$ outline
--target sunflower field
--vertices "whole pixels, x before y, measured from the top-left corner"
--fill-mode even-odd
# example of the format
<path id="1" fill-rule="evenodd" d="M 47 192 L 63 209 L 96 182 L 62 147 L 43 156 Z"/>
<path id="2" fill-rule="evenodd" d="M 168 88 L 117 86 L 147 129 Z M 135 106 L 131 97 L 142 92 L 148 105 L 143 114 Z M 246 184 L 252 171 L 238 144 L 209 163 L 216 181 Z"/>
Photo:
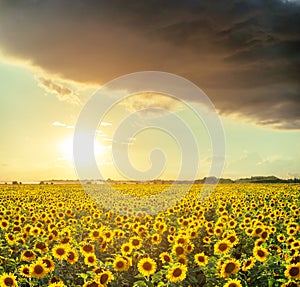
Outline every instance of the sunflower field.
<path id="1" fill-rule="evenodd" d="M 287 287 L 300 286 L 300 186 L 280 184 L 276 185 L 250 184 L 222 184 L 217 186 L 214 192 L 204 201 L 199 201 L 200 185 L 194 185 L 188 193 L 172 207 L 153 215 L 142 214 L 138 216 L 130 213 L 118 213 L 97 202 L 84 191 L 81 185 L 0 185 L 0 287 L 14 286 L 85 287 L 165 286 L 244 287 L 248 286 Z M 117 188 L 125 194 L 133 194 L 143 197 L 160 192 L 164 185 L 136 184 L 119 184 Z M 153 202 L 153 206 L 160 203 Z"/>

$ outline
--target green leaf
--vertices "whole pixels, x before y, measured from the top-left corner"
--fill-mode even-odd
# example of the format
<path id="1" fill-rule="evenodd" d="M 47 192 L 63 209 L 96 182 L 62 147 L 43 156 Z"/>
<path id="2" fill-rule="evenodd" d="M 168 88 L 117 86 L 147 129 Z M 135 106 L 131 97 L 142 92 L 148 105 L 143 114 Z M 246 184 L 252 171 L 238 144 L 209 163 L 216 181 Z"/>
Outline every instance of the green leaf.
<path id="1" fill-rule="evenodd" d="M 136 281 L 133 286 L 136 287 L 147 287 L 147 285 L 145 281 L 139 280 L 140 281 Z"/>

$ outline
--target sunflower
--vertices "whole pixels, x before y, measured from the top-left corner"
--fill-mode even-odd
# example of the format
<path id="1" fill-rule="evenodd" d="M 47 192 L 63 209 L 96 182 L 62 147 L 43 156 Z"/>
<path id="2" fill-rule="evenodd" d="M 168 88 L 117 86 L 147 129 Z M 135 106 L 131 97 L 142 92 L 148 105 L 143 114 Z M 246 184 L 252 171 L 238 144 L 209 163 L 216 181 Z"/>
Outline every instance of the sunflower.
<path id="1" fill-rule="evenodd" d="M 100 285 L 102 284 L 95 282 L 97 281 L 90 281 L 86 282 L 83 286 L 84 287 L 101 287 L 104 285 Z"/>
<path id="2" fill-rule="evenodd" d="M 129 241 L 131 245 L 134 249 L 140 249 L 142 246 L 142 239 L 140 237 L 136 236 L 132 237 L 131 237 Z"/>
<path id="3" fill-rule="evenodd" d="M 244 271 L 250 270 L 254 265 L 256 261 L 254 257 L 249 257 L 251 258 L 246 259 L 243 264 L 242 269 Z"/>
<path id="4" fill-rule="evenodd" d="M 9 227 L 9 221 L 8 221 L 4 219 L 0 221 L 0 228 L 4 230 L 7 230 Z"/>
<path id="5" fill-rule="evenodd" d="M 58 284 L 59 283 L 63 283 L 63 282 L 60 278 L 56 277 L 52 277 L 49 282 L 48 284 L 51 285 L 49 284 L 54 284 L 54 283 Z"/>
<path id="6" fill-rule="evenodd" d="M 68 244 L 72 241 L 71 237 L 66 236 L 62 238 L 61 237 L 60 243 L 63 244 Z"/>
<path id="7" fill-rule="evenodd" d="M 131 254 L 133 249 L 132 250 L 132 245 L 128 243 L 124 243 L 123 245 L 122 243 L 121 250 L 121 251 L 123 255 L 127 255 Z"/>
<path id="8" fill-rule="evenodd" d="M 113 263 L 113 267 L 115 271 L 127 271 L 129 269 L 129 265 L 127 260 L 120 256 L 118 256 L 114 259 Z"/>
<path id="9" fill-rule="evenodd" d="M 89 266 L 95 266 L 96 264 L 97 259 L 95 255 L 96 254 L 88 254 L 90 255 L 86 255 L 84 258 L 84 263 Z"/>
<path id="10" fill-rule="evenodd" d="M 34 252 L 30 250 L 25 250 L 21 255 L 21 259 L 28 262 L 34 260 L 36 256 Z"/>
<path id="11" fill-rule="evenodd" d="M 15 244 L 15 239 L 16 241 L 15 235 L 11 233 L 5 233 L 5 238 L 8 244 L 11 245 Z"/>
<path id="12" fill-rule="evenodd" d="M 231 279 L 223 286 L 226 287 L 242 287 L 241 281 L 236 279 Z"/>
<path id="13" fill-rule="evenodd" d="M 277 234 L 277 239 L 280 243 L 284 242 L 286 238 L 284 234 L 279 234 L 278 236 Z"/>
<path id="14" fill-rule="evenodd" d="M 101 267 L 95 267 L 93 270 L 93 271 L 95 274 L 99 274 L 106 270 L 107 269 L 105 269 Z"/>
<path id="15" fill-rule="evenodd" d="M 56 258 L 60 260 L 66 260 L 68 256 L 69 246 L 62 244 L 60 244 L 52 248 L 52 253 L 55 259 Z"/>
<path id="16" fill-rule="evenodd" d="M 166 277 L 170 282 L 179 282 L 183 281 L 186 277 L 187 268 L 185 265 L 177 264 L 173 266 L 168 270 Z"/>
<path id="17" fill-rule="evenodd" d="M 292 248 L 299 249 L 300 245 L 300 241 L 299 240 L 295 240 L 291 245 Z"/>
<path id="18" fill-rule="evenodd" d="M 10 273 L 3 273 L 0 277 L 0 286 L 3 287 L 17 287 L 18 285 L 16 280 L 16 276 Z"/>
<path id="19" fill-rule="evenodd" d="M 184 255 L 186 251 L 183 245 L 184 244 L 174 244 L 172 248 L 172 253 L 178 256 L 183 255 Z"/>
<path id="20" fill-rule="evenodd" d="M 300 284 L 299 284 L 294 281 L 289 280 L 288 282 L 281 285 L 281 287 L 300 287 Z"/>
<path id="21" fill-rule="evenodd" d="M 94 253 L 94 246 L 91 244 L 87 243 L 83 245 L 83 247 L 82 245 L 80 249 L 82 254 L 85 255 L 87 255 L 91 253 Z"/>
<path id="22" fill-rule="evenodd" d="M 194 259 L 195 262 L 200 266 L 205 266 L 208 262 L 208 257 L 202 252 L 203 253 L 199 253 L 195 254 Z"/>
<path id="23" fill-rule="evenodd" d="M 173 261 L 171 255 L 169 253 L 165 252 L 164 252 L 159 255 L 160 259 L 162 262 L 163 263 L 171 263 Z"/>
<path id="24" fill-rule="evenodd" d="M 95 229 L 94 229 L 90 231 L 89 236 L 94 240 L 95 240 L 100 237 L 101 234 L 99 230 Z"/>
<path id="25" fill-rule="evenodd" d="M 105 286 L 110 282 L 114 280 L 114 276 L 113 275 L 109 270 L 106 270 L 104 271 L 99 274 L 98 273 L 94 280 L 99 283 L 102 285 L 100 286 Z"/>
<path id="26" fill-rule="evenodd" d="M 140 273 L 144 276 L 149 276 L 155 273 L 156 269 L 157 266 L 155 261 L 152 258 L 148 257 L 146 258 L 144 258 L 140 259 L 137 266 Z"/>
<path id="27" fill-rule="evenodd" d="M 186 256 L 185 255 L 181 255 L 177 258 L 177 262 L 183 265 L 187 265 L 188 264 L 188 260 Z"/>
<path id="28" fill-rule="evenodd" d="M 186 236 L 182 235 L 178 236 L 175 240 L 175 241 L 177 244 L 181 244 L 184 245 L 188 243 L 188 238 Z"/>
<path id="29" fill-rule="evenodd" d="M 253 254 L 256 259 L 257 260 L 261 262 L 262 262 L 266 261 L 267 255 L 268 257 L 268 252 L 265 248 L 257 246 L 255 246 L 253 250 Z"/>
<path id="30" fill-rule="evenodd" d="M 293 227 L 288 227 L 287 230 L 287 234 L 291 236 L 295 235 L 297 233 L 297 229 Z"/>
<path id="31" fill-rule="evenodd" d="M 263 231 L 263 227 L 262 226 L 258 226 L 254 228 L 252 234 L 254 236 L 259 236 Z"/>
<path id="32" fill-rule="evenodd" d="M 269 236 L 270 233 L 266 230 L 262 231 L 260 235 L 259 235 L 261 239 L 265 241 L 268 240 Z"/>
<path id="33" fill-rule="evenodd" d="M 231 233 L 233 234 L 230 234 L 225 238 L 230 241 L 231 245 L 234 246 L 239 242 L 239 240 L 235 233 Z"/>
<path id="34" fill-rule="evenodd" d="M 210 237 L 206 236 L 204 237 L 203 238 L 203 242 L 207 244 L 209 244 L 211 241 Z"/>
<path id="35" fill-rule="evenodd" d="M 53 261 L 50 257 L 44 257 L 42 258 L 41 259 L 42 263 L 44 263 L 46 267 L 48 273 L 49 272 L 50 272 L 54 270 L 55 269 L 55 265 Z"/>
<path id="36" fill-rule="evenodd" d="M 42 278 L 46 276 L 47 272 L 46 264 L 43 263 L 43 261 L 39 259 L 38 261 L 30 265 L 30 276 L 36 278 Z"/>
<path id="37" fill-rule="evenodd" d="M 34 249 L 39 252 L 42 253 L 44 253 L 48 251 L 48 247 L 46 243 L 42 242 L 39 242 L 35 243 Z"/>
<path id="38" fill-rule="evenodd" d="M 173 243 L 175 239 L 174 236 L 175 235 L 169 234 L 167 237 L 167 239 L 169 243 Z"/>
<path id="39" fill-rule="evenodd" d="M 240 265 L 239 261 L 238 261 L 234 259 L 228 259 L 222 264 L 221 269 L 220 276 L 223 277 L 229 276 L 238 272 Z"/>
<path id="40" fill-rule="evenodd" d="M 218 242 L 214 245 L 214 250 L 215 254 L 223 254 L 227 253 L 230 249 L 232 245 L 230 241 L 228 239 L 224 239 Z"/>
<path id="41" fill-rule="evenodd" d="M 296 264 L 292 264 L 287 266 L 285 271 L 284 273 L 285 277 L 289 278 L 292 277 L 294 279 L 300 279 L 300 263 Z"/>
<path id="42" fill-rule="evenodd" d="M 19 268 L 19 272 L 21 275 L 22 276 L 26 277 L 30 277 L 30 267 L 28 265 L 24 265 Z"/>
<path id="43" fill-rule="evenodd" d="M 289 263 L 294 264 L 300 263 L 300 254 L 296 253 L 293 257 L 288 260 Z"/>
<path id="44" fill-rule="evenodd" d="M 160 234 L 156 233 L 152 235 L 151 240 L 153 244 L 157 245 L 161 242 L 162 238 Z"/>
<path id="45" fill-rule="evenodd" d="M 194 244 L 191 242 L 189 242 L 186 246 L 186 251 L 189 253 L 193 251 L 194 249 Z"/>
<path id="46" fill-rule="evenodd" d="M 76 251 L 71 249 L 72 250 L 69 250 L 67 258 L 67 262 L 71 264 L 73 264 L 77 262 L 78 260 L 78 255 Z"/>

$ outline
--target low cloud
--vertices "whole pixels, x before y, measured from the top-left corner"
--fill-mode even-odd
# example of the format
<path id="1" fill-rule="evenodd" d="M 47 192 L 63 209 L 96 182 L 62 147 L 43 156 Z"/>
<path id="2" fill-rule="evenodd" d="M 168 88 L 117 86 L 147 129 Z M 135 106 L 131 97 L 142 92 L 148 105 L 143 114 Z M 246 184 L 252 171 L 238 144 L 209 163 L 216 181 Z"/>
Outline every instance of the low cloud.
<path id="1" fill-rule="evenodd" d="M 57 98 L 61 101 L 66 101 L 76 105 L 78 105 L 80 104 L 80 100 L 74 93 L 71 89 L 65 86 L 55 83 L 53 80 L 44 78 L 45 77 L 40 77 L 36 80 L 38 80 L 40 86 L 44 88 L 47 92 L 56 94 Z"/>
<path id="2" fill-rule="evenodd" d="M 68 126 L 64 123 L 58 122 L 60 121 L 56 121 L 52 123 L 52 126 L 61 127 L 66 127 Z"/>
<path id="3" fill-rule="evenodd" d="M 145 93 L 136 94 L 128 97 L 120 103 L 127 108 L 127 110 L 132 113 L 140 111 L 143 116 L 148 116 L 146 115 L 152 116 L 165 114 L 168 112 L 175 112 L 183 108 L 182 104 L 177 100 L 171 97 L 161 94 L 149 92 L 143 92 Z"/>

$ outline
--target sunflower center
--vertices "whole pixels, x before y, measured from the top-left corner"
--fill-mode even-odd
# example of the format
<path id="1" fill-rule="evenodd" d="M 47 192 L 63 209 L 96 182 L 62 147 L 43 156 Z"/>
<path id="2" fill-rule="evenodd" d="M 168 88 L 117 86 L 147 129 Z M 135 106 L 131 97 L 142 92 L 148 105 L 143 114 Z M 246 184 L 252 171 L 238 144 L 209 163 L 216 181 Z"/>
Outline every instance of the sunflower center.
<path id="1" fill-rule="evenodd" d="M 182 270 L 180 268 L 176 268 L 173 272 L 173 276 L 176 277 L 180 277 L 182 273 Z"/>
<path id="2" fill-rule="evenodd" d="M 221 251 L 225 251 L 227 248 L 227 244 L 225 243 L 221 243 L 219 246 L 219 250 Z"/>
<path id="3" fill-rule="evenodd" d="M 58 248 L 56 252 L 57 252 L 58 256 L 59 254 L 60 256 L 65 254 L 65 250 L 62 248 Z"/>
<path id="4" fill-rule="evenodd" d="M 73 252 L 70 252 L 68 256 L 69 261 L 70 260 L 72 260 L 76 257 L 75 256 Z"/>
<path id="5" fill-rule="evenodd" d="M 176 248 L 176 254 L 178 255 L 182 255 L 184 253 L 184 249 L 180 246 Z"/>
<path id="6" fill-rule="evenodd" d="M 36 247 L 39 249 L 45 249 L 46 247 L 44 243 L 37 243 Z"/>
<path id="7" fill-rule="evenodd" d="M 235 237 L 234 236 L 230 236 L 229 239 L 229 240 L 232 244 L 235 240 Z"/>
<path id="8" fill-rule="evenodd" d="M 31 257 L 33 255 L 32 251 L 26 251 L 24 254 L 25 257 Z"/>
<path id="9" fill-rule="evenodd" d="M 92 246 L 88 245 L 87 245 L 83 247 L 83 250 L 86 252 L 91 252 L 92 250 Z"/>
<path id="10" fill-rule="evenodd" d="M 153 268 L 152 267 L 151 263 L 147 262 L 146 261 L 143 265 L 143 269 L 147 271 L 149 271 Z"/>
<path id="11" fill-rule="evenodd" d="M 61 243 L 65 244 L 69 242 L 69 238 L 63 238 L 61 242 Z"/>
<path id="12" fill-rule="evenodd" d="M 170 257 L 166 255 L 165 254 L 164 259 L 166 262 L 170 262 Z"/>
<path id="13" fill-rule="evenodd" d="M 42 274 L 44 270 L 42 266 L 40 265 L 36 265 L 34 268 L 34 273 L 38 274 Z"/>
<path id="14" fill-rule="evenodd" d="M 94 257 L 90 256 L 89 258 L 88 256 L 88 261 L 92 263 L 94 262 Z"/>
<path id="15" fill-rule="evenodd" d="M 5 277 L 4 282 L 7 286 L 13 286 L 14 282 L 12 278 L 6 278 Z"/>
<path id="16" fill-rule="evenodd" d="M 235 264 L 231 262 L 227 264 L 225 268 L 225 272 L 228 273 L 232 273 L 235 268 Z"/>
<path id="17" fill-rule="evenodd" d="M 227 286 L 230 287 L 237 287 L 237 284 L 235 283 L 231 283 Z"/>
<path id="18" fill-rule="evenodd" d="M 261 228 L 257 228 L 256 231 L 257 235 L 258 234 L 262 232 L 262 229 Z"/>
<path id="19" fill-rule="evenodd" d="M 257 255 L 260 257 L 264 257 L 265 253 L 261 250 L 258 250 Z"/>
<path id="20" fill-rule="evenodd" d="M 245 266 L 248 267 L 251 263 L 251 261 L 246 261 Z"/>
<path id="21" fill-rule="evenodd" d="M 299 273 L 300 272 L 299 267 L 293 267 L 289 270 L 291 271 L 289 272 L 291 276 L 297 276 Z"/>
<path id="22" fill-rule="evenodd" d="M 267 238 L 268 233 L 267 232 L 263 232 L 261 235 L 262 238 Z"/>
<path id="23" fill-rule="evenodd" d="M 136 239 L 135 239 L 132 241 L 132 245 L 135 246 L 139 245 L 139 241 Z"/>
<path id="24" fill-rule="evenodd" d="M 23 271 L 24 274 L 29 275 L 29 268 L 24 268 Z"/>
<path id="25" fill-rule="evenodd" d="M 100 278 L 100 283 L 103 284 L 107 283 L 109 277 L 108 274 L 102 274 Z"/>
<path id="26" fill-rule="evenodd" d="M 203 256 L 199 256 L 198 259 L 199 262 L 204 262 L 204 257 Z"/>
<path id="27" fill-rule="evenodd" d="M 118 269 L 119 268 L 123 268 L 124 264 L 122 261 L 118 261 L 116 265 Z"/>

